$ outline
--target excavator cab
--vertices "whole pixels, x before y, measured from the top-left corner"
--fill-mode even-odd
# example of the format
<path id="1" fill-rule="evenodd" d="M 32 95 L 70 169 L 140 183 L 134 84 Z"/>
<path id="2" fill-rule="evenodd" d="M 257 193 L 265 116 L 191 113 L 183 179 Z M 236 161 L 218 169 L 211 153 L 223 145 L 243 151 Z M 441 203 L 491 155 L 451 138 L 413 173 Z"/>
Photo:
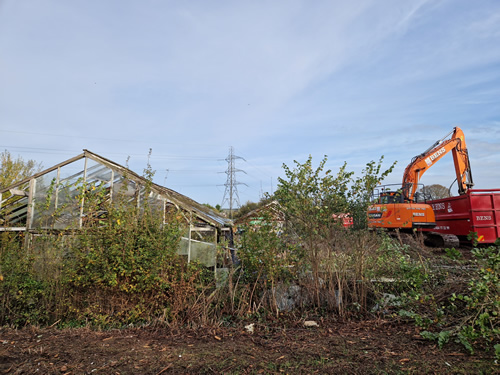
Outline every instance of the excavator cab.
<path id="1" fill-rule="evenodd" d="M 380 194 L 378 201 L 379 204 L 398 203 L 404 203 L 404 197 L 402 193 L 398 191 L 394 192 L 388 191 L 390 192 L 385 192 Z"/>

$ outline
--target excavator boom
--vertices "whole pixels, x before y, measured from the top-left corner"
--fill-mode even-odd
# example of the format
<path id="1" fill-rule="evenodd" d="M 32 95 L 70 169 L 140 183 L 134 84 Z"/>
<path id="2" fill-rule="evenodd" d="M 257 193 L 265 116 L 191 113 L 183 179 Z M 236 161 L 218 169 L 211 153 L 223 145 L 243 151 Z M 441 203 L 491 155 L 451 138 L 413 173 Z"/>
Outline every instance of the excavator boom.
<path id="1" fill-rule="evenodd" d="M 452 150 L 459 192 L 460 195 L 465 194 L 473 185 L 469 161 L 468 152 L 466 146 L 464 134 L 460 128 L 456 127 L 450 133 L 440 140 L 435 143 L 423 153 L 413 158 L 411 162 L 406 168 L 403 176 L 402 187 L 405 198 L 409 201 L 414 201 L 414 197 L 417 190 L 417 185 L 423 174 L 445 155 Z M 451 134 L 452 135 L 450 139 L 445 139 Z"/>

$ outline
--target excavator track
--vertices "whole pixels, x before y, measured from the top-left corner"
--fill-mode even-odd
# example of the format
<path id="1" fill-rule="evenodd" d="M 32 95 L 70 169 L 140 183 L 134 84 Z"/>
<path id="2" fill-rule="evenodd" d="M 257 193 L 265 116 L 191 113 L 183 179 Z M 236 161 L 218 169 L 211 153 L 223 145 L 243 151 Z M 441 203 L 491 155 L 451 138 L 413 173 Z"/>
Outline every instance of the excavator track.
<path id="1" fill-rule="evenodd" d="M 426 246 L 433 247 L 457 248 L 461 245 L 458 237 L 454 235 L 450 234 L 444 234 L 436 232 L 424 232 L 424 242 Z"/>

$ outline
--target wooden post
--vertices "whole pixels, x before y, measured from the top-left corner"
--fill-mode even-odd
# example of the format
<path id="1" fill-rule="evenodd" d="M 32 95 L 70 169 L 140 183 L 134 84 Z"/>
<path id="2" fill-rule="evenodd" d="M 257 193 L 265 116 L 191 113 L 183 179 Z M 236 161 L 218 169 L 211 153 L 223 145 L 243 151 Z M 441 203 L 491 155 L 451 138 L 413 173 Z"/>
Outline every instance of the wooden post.
<path id="1" fill-rule="evenodd" d="M 30 240 L 30 231 L 32 227 L 33 223 L 34 210 L 35 198 L 36 183 L 36 179 L 32 178 L 29 182 L 29 189 L 27 209 L 26 223 L 25 240 L 25 250 L 27 250 L 29 246 Z"/>

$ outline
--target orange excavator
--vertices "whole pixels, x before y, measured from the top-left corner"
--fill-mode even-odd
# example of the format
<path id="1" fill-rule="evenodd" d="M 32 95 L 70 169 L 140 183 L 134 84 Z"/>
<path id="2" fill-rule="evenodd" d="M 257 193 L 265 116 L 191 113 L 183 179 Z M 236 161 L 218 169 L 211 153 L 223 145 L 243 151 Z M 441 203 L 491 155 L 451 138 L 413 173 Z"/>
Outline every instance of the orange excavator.
<path id="1" fill-rule="evenodd" d="M 456 126 L 452 131 L 421 154 L 415 156 L 405 170 L 401 187 L 397 185 L 394 191 L 394 185 L 383 185 L 375 191 L 373 204 L 368 209 L 368 224 L 370 228 L 383 228 L 395 230 L 408 231 L 423 229 L 433 229 L 436 225 L 436 219 L 431 205 L 425 203 L 426 198 L 423 193 L 418 192 L 419 182 L 423 174 L 447 153 L 452 151 L 458 187 L 458 191 L 460 195 L 466 194 L 473 185 L 470 164 L 463 131 Z"/>

